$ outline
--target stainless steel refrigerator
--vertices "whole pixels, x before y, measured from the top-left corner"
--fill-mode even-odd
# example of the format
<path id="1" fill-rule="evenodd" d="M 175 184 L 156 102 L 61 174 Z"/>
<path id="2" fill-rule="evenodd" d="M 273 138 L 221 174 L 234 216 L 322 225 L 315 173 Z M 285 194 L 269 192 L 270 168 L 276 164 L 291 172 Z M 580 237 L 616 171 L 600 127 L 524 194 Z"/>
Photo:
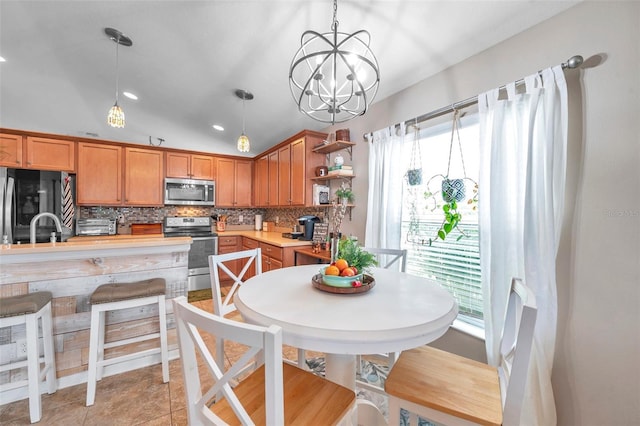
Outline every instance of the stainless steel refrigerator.
<path id="1" fill-rule="evenodd" d="M 74 215 L 75 208 L 74 204 L 75 192 L 73 177 L 63 172 L 2 168 L 0 170 L 0 237 L 7 236 L 8 241 L 12 243 L 30 243 L 30 225 L 33 218 L 40 213 L 47 212 L 51 213 L 58 217 L 63 227 L 63 233 L 57 231 L 54 221 L 48 217 L 41 217 L 36 224 L 36 242 L 50 242 L 51 233 L 55 233 L 57 241 L 65 241 L 71 234 L 74 226 L 64 227 L 63 215 Z M 67 194 L 67 203 L 64 202 L 64 189 L 71 192 L 71 205 L 69 206 L 69 194 Z"/>

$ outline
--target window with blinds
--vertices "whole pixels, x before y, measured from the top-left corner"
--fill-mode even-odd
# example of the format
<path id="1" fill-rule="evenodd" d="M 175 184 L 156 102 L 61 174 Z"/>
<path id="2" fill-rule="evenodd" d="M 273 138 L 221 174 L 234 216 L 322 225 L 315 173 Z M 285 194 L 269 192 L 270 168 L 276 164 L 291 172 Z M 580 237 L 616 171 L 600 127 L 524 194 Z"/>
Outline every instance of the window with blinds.
<path id="1" fill-rule="evenodd" d="M 461 158 L 457 137 L 451 146 L 451 122 L 427 128 L 423 123 L 419 132 L 420 156 L 419 164 L 422 169 L 422 184 L 410 186 L 408 179 L 403 183 L 402 236 L 402 248 L 408 249 L 407 272 L 435 280 L 450 291 L 459 304 L 459 319 L 483 328 L 483 302 L 481 282 L 477 204 L 467 202 L 473 194 L 474 181 L 478 182 L 479 158 L 479 136 L 476 114 L 462 118 L 459 131 L 462 154 Z M 465 235 L 453 230 L 444 240 L 436 238 L 444 217 L 442 207 L 444 203 L 440 194 L 442 177 L 448 173 L 449 178 L 465 178 L 466 199 L 458 203 L 458 210 L 463 215 L 459 226 Z M 416 159 L 411 159 L 413 139 L 410 134 L 406 139 L 406 170 L 414 166 Z M 435 197 L 428 199 L 427 193 L 434 193 Z"/>

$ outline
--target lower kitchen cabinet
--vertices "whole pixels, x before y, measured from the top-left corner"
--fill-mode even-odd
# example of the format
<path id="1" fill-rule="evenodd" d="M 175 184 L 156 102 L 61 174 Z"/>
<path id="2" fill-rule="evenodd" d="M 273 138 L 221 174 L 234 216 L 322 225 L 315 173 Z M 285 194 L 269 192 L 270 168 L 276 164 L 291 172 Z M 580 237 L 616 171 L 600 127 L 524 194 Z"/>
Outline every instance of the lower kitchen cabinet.
<path id="1" fill-rule="evenodd" d="M 260 242 L 260 246 L 262 253 L 262 266 L 263 272 L 267 272 L 271 270 L 279 269 L 283 268 L 283 248 L 279 247 L 269 244 Z"/>
<path id="2" fill-rule="evenodd" d="M 255 249 L 259 247 L 259 242 L 250 238 L 244 237 L 242 239 L 242 250 L 248 250 Z M 252 262 L 250 266 L 244 276 L 243 281 L 252 277 L 256 275 L 256 269 L 255 262 Z"/>
<path id="3" fill-rule="evenodd" d="M 241 248 L 241 241 L 242 237 L 238 236 L 220 236 L 218 239 L 218 254 L 225 254 L 239 251 Z M 239 260 L 234 260 L 223 263 L 227 268 L 236 275 L 240 273 L 241 263 Z M 221 285 L 230 286 L 233 284 L 233 279 L 227 274 L 220 269 L 219 273 Z"/>

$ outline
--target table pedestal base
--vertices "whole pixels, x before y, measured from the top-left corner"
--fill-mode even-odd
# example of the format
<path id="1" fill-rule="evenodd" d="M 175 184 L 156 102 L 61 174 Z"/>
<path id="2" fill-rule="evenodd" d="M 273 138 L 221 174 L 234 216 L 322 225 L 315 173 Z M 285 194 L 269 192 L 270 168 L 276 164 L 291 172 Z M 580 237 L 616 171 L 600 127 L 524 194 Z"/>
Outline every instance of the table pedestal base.
<path id="1" fill-rule="evenodd" d="M 355 391 L 356 387 L 355 373 L 356 369 L 356 355 L 332 354 L 327 353 L 325 356 L 325 374 L 327 379 L 346 387 Z M 383 415 L 375 405 L 369 401 L 364 399 L 357 399 L 357 411 L 354 415 L 353 424 L 365 426 L 386 426 L 387 423 Z"/>

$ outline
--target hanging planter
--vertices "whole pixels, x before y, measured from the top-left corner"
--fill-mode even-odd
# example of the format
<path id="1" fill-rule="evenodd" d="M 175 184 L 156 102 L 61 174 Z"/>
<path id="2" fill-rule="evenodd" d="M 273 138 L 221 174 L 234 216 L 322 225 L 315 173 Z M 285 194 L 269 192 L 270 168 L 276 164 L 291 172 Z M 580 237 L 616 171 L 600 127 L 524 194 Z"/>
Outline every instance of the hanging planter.
<path id="1" fill-rule="evenodd" d="M 422 184 L 422 179 L 421 156 L 419 144 L 419 128 L 417 124 L 413 126 L 414 128 L 414 138 L 412 147 L 412 151 L 409 169 L 407 171 L 405 175 L 407 181 L 410 186 L 416 186 Z"/>
<path id="2" fill-rule="evenodd" d="M 457 239 L 458 240 L 467 235 L 464 232 L 458 225 L 462 219 L 462 215 L 458 209 L 458 204 L 467 198 L 466 184 L 469 182 L 473 184 L 472 190 L 474 195 L 468 200 L 468 204 L 472 204 L 477 203 L 478 185 L 473 179 L 467 177 L 466 172 L 458 128 L 459 128 L 459 111 L 455 110 L 454 113 L 450 143 L 449 156 L 446 175 L 439 174 L 431 177 L 427 183 L 427 191 L 425 195 L 427 202 L 431 201 L 433 205 L 432 211 L 436 209 L 438 205 L 434 192 L 430 190 L 430 185 L 435 178 L 441 178 L 441 184 L 440 193 L 444 202 L 442 209 L 444 217 L 442 224 L 438 230 L 436 239 L 444 240 L 452 231 L 457 230 L 460 234 Z M 449 177 L 454 140 L 454 136 L 457 137 L 464 178 L 451 178 Z M 430 238 L 429 245 L 435 240 Z"/>

